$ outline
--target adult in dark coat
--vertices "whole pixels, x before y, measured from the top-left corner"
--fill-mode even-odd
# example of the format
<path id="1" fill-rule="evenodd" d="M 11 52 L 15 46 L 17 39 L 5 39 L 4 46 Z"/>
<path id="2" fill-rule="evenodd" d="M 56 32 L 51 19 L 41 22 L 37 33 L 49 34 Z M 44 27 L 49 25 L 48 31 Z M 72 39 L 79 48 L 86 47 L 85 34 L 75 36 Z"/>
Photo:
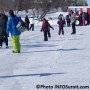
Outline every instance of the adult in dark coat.
<path id="1" fill-rule="evenodd" d="M 6 44 L 6 48 L 8 48 L 8 36 L 6 32 L 6 27 L 8 18 L 5 14 L 1 14 L 0 12 L 0 47 L 2 47 L 4 41 Z"/>
<path id="2" fill-rule="evenodd" d="M 80 26 L 82 26 L 82 14 L 81 12 L 79 16 Z"/>
<path id="3" fill-rule="evenodd" d="M 25 21 L 26 25 L 29 32 L 29 24 L 30 22 L 28 16 L 26 14 Z"/>
<path id="4" fill-rule="evenodd" d="M 82 14 L 82 22 L 83 26 L 86 26 L 86 22 L 85 24 L 86 18 L 86 13 L 84 11 Z"/>
<path id="5" fill-rule="evenodd" d="M 76 34 L 76 29 L 75 25 L 76 19 L 75 14 L 71 9 L 71 18 L 72 30 L 72 34 L 71 32 L 72 36 L 74 34 Z"/>
<path id="6" fill-rule="evenodd" d="M 64 34 L 64 29 L 63 31 L 64 24 L 64 20 L 63 22 L 62 18 L 59 18 L 59 21 L 57 22 L 59 26 L 59 31 L 58 33 L 60 36 L 61 32 L 63 36 Z"/>
<path id="7" fill-rule="evenodd" d="M 88 12 L 86 13 L 86 17 L 87 25 L 89 25 L 90 23 L 90 17 Z"/>

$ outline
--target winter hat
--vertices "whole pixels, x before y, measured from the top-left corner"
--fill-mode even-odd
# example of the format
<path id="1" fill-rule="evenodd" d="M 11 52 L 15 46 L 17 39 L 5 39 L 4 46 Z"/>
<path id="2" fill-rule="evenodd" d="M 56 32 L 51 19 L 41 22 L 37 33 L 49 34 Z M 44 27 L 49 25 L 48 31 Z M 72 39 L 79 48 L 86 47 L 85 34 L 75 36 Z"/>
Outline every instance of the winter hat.
<path id="1" fill-rule="evenodd" d="M 14 17 L 14 14 L 13 10 L 9 10 L 9 13 L 11 17 Z"/>

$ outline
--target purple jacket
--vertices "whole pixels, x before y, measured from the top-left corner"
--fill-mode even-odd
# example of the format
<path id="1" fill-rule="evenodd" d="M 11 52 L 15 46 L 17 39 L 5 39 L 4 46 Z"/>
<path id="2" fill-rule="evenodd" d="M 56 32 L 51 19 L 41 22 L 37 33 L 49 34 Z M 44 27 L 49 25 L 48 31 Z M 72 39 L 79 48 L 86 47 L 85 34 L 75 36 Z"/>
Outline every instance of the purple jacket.
<path id="1" fill-rule="evenodd" d="M 63 30 L 64 25 L 64 21 L 63 20 L 59 20 L 57 23 L 59 24 L 59 30 L 63 29 L 61 30 Z"/>

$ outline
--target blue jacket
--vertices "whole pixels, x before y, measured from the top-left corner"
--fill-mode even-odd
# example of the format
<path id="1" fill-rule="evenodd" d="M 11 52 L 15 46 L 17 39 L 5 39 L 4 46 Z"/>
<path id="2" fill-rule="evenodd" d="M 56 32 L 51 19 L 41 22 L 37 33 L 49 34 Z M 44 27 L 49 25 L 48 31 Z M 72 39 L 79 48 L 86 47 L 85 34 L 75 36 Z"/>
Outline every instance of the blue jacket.
<path id="1" fill-rule="evenodd" d="M 19 21 L 21 20 L 19 16 L 18 18 L 16 15 L 13 17 L 9 17 L 7 24 L 6 34 L 7 32 L 8 36 L 10 31 L 11 35 L 20 35 L 22 33 L 18 30 L 17 30 L 16 26 Z"/>

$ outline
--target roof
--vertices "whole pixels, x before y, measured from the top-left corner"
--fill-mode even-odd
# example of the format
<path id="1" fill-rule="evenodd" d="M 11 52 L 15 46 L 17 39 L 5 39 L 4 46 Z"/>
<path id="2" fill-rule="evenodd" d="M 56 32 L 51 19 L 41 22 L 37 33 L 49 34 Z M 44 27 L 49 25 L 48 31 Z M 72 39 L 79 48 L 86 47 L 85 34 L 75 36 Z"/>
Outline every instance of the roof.
<path id="1" fill-rule="evenodd" d="M 68 8 L 74 9 L 77 8 L 90 8 L 90 6 L 69 6 Z"/>

